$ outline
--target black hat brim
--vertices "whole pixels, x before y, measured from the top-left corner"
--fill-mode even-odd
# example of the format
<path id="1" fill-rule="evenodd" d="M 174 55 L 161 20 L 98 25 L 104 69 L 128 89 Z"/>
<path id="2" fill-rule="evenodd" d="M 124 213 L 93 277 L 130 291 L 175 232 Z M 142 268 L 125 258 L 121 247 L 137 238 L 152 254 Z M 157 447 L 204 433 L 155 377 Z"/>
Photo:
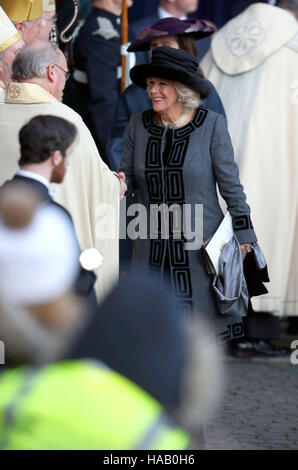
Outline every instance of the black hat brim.
<path id="1" fill-rule="evenodd" d="M 202 99 L 206 98 L 211 94 L 212 90 L 211 86 L 206 79 L 202 78 L 197 75 L 188 73 L 178 69 L 160 65 L 156 64 L 140 64 L 132 68 L 130 72 L 130 77 L 133 83 L 142 88 L 145 89 L 147 88 L 147 78 L 152 77 L 161 78 L 173 81 L 176 81 L 182 84 L 199 93 Z"/>

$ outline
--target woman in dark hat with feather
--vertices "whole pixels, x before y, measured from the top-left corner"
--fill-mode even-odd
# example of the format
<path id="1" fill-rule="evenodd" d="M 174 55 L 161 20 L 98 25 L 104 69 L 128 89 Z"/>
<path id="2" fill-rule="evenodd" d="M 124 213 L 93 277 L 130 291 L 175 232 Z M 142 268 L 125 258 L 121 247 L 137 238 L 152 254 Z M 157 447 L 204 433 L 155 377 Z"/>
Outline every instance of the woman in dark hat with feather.
<path id="1" fill-rule="evenodd" d="M 224 218 L 218 199 L 216 185 L 225 201 L 232 217 L 235 236 L 241 245 L 243 257 L 250 244 L 257 241 L 250 219 L 250 209 L 246 202 L 246 198 L 239 180 L 238 168 L 234 160 L 233 150 L 225 119 L 222 115 L 200 106 L 200 101 L 206 98 L 211 91 L 209 82 L 197 74 L 198 63 L 194 57 L 184 51 L 166 47 L 159 47 L 152 50 L 152 63 L 135 66 L 131 71 L 131 79 L 137 86 L 146 89 L 152 102 L 153 109 L 133 115 L 128 125 L 123 155 L 120 166 L 125 175 L 130 192 L 139 189 L 139 203 L 146 209 L 147 237 L 135 239 L 134 260 L 145 267 L 153 276 L 161 281 L 168 279 L 181 310 L 186 313 L 202 312 L 212 321 L 221 342 L 243 335 L 242 319 L 238 316 L 222 315 L 218 311 L 212 287 L 212 279 L 207 273 L 203 260 L 200 247 L 186 243 L 189 239 L 188 233 L 199 233 L 201 228 L 204 241 L 213 235 Z M 170 216 L 168 235 L 164 236 L 164 227 L 159 218 L 154 216 L 162 205 L 177 213 L 177 207 L 182 213 L 181 220 Z M 186 221 L 179 235 L 174 221 Z M 199 212 L 194 216 L 197 207 L 203 208 L 202 218 Z M 186 204 L 191 211 L 191 217 L 187 216 Z"/>
<path id="2" fill-rule="evenodd" d="M 184 50 L 197 58 L 198 54 L 198 49 L 197 44 L 200 44 L 200 40 L 207 38 L 215 32 L 215 29 L 202 20 L 182 20 L 172 17 L 159 20 L 151 26 L 143 28 L 128 48 L 128 52 L 142 53 L 142 62 L 146 62 L 153 49 L 160 46 L 166 46 L 178 49 Z M 119 165 L 123 149 L 125 132 L 130 118 L 133 114 L 143 111 L 153 106 L 146 92 L 134 84 L 130 84 L 120 96 L 119 99 L 111 138 L 108 145 L 108 154 L 110 165 L 113 170 L 117 170 Z M 212 92 L 203 104 L 206 108 L 226 115 L 220 98 L 213 85 L 209 82 L 212 88 Z M 198 66 L 198 72 L 199 76 L 203 77 L 203 72 Z"/>

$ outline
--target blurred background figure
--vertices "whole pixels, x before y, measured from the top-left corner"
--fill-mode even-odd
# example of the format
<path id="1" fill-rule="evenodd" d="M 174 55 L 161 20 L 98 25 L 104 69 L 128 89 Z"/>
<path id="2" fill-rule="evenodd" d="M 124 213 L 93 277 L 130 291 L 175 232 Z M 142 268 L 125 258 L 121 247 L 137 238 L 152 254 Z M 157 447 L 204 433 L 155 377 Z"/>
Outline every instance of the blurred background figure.
<path id="1" fill-rule="evenodd" d="M 298 124 L 297 87 L 298 65 L 298 0 L 280 0 L 268 3 L 254 3 L 238 16 L 226 24 L 213 38 L 210 52 L 204 58 L 201 65 L 206 75 L 215 85 L 222 99 L 227 115 L 228 124 L 242 181 L 245 186 L 254 216 L 254 224 L 267 261 L 271 281 L 268 294 L 253 300 L 253 305 L 258 314 L 249 319 L 247 326 L 248 339 L 235 345 L 235 353 L 273 356 L 286 354 L 287 350 L 276 347 L 270 340 L 279 338 L 279 318 L 289 317 L 293 333 L 298 331 L 297 317 L 298 313 L 298 273 L 297 269 L 298 243 L 298 169 L 297 165 L 298 139 L 297 128 Z"/>
<path id="2" fill-rule="evenodd" d="M 52 38 L 51 37 L 52 33 L 56 26 L 56 22 L 57 18 L 56 13 L 56 5 L 55 0 L 42 0 L 43 2 L 42 29 L 38 39 L 44 40 L 48 40 Z M 56 35 L 56 39 L 57 41 L 57 37 Z"/>
<path id="3" fill-rule="evenodd" d="M 100 360 L 141 387 L 162 404 L 168 415 L 191 434 L 193 447 L 201 449 L 204 444 L 202 427 L 216 411 L 219 393 L 222 389 L 223 371 L 220 357 L 221 352 L 214 339 L 214 333 L 210 326 L 193 319 L 183 317 L 177 307 L 177 303 L 166 286 L 159 285 L 140 270 L 129 273 L 106 299 L 102 306 L 85 326 L 74 342 L 67 358 L 78 359 L 85 357 Z"/>
<path id="4" fill-rule="evenodd" d="M 118 226 L 120 197 L 126 190 L 125 183 L 107 167 L 101 159 L 95 144 L 89 131 L 78 114 L 70 108 L 60 102 L 68 73 L 66 60 L 62 52 L 53 44 L 48 41 L 37 41 L 33 44 L 24 47 L 17 56 L 13 65 L 13 81 L 7 89 L 6 102 L 0 105 L 0 130 L 2 150 L 1 155 L 1 184 L 12 177 L 18 169 L 19 152 L 18 143 L 18 131 L 32 118 L 41 114 L 60 116 L 75 125 L 78 131 L 78 144 L 73 148 L 72 162 L 63 183 L 60 187 L 56 198 L 70 213 L 73 219 L 75 228 L 82 250 L 89 248 L 95 248 L 104 256 L 104 263 L 101 269 L 101 275 L 96 285 L 97 296 L 102 299 L 105 294 L 118 279 L 119 269 Z M 98 228 L 98 222 L 105 220 L 106 215 L 105 211 L 110 211 L 107 222 Z"/>
<path id="5" fill-rule="evenodd" d="M 177 18 L 181 20 L 185 20 L 189 18 L 193 18 L 197 17 L 196 11 L 197 12 L 199 4 L 199 0 L 159 0 L 156 12 L 151 16 L 142 18 L 131 25 L 130 36 L 131 40 L 133 41 L 142 28 L 152 25 L 158 21 L 170 17 Z M 207 36 L 200 38 L 200 43 L 197 43 L 198 48 L 197 55 L 199 61 L 201 60 L 209 48 L 210 44 L 210 37 Z M 143 63 L 149 60 L 144 53 L 142 54 L 137 54 L 137 63 Z"/>
<path id="6" fill-rule="evenodd" d="M 20 168 L 14 176 L 12 180 L 5 183 L 4 188 L 11 187 L 30 188 L 35 191 L 42 201 L 59 208 L 63 213 L 73 224 L 70 213 L 62 206 L 55 202 L 50 192 L 50 183 L 56 183 L 61 184 L 63 181 L 70 163 L 73 148 L 76 144 L 77 130 L 74 125 L 62 118 L 44 115 L 46 116 L 38 116 L 32 119 L 19 132 L 20 154 L 19 164 Z M 89 309 L 96 308 L 96 298 L 93 288 L 96 278 L 94 273 L 81 267 L 79 275 L 75 286 L 77 294 L 89 299 Z M 81 251 L 74 231 L 78 250 L 77 257 L 79 257 Z"/>
<path id="7" fill-rule="evenodd" d="M 142 27 L 151 25 L 161 19 L 172 17 L 178 18 L 182 20 L 187 19 L 188 15 L 196 12 L 198 7 L 199 1 L 197 0 L 158 0 L 158 5 L 153 15 L 143 17 L 142 19 L 134 23 L 133 28 L 137 28 L 137 33 Z"/>
<path id="8" fill-rule="evenodd" d="M 0 5 L 0 101 L 3 101 L 5 98 L 5 88 L 8 84 L 10 82 L 12 69 L 12 64 L 16 53 L 20 48 L 24 46 L 24 42 L 21 36 L 16 29 Z"/>
<path id="9" fill-rule="evenodd" d="M 121 63 L 120 49 L 121 45 L 121 24 L 122 0 L 92 0 L 93 9 L 80 29 L 73 45 L 73 79 L 70 80 L 65 93 L 64 102 L 75 109 L 81 116 L 91 131 L 103 160 L 108 163 L 106 151 L 106 146 L 111 134 L 111 130 L 118 98 L 120 93 Z M 134 1 L 128 0 L 127 7 L 131 6 Z"/>
<path id="10" fill-rule="evenodd" d="M 74 4 L 74 0 L 68 1 L 70 0 L 56 0 L 57 16 L 57 25 L 59 32 L 69 25 L 69 19 L 73 17 Z M 87 17 L 90 13 L 92 9 L 92 0 L 78 0 L 79 8 L 78 15 L 70 29 L 68 33 L 72 34 L 78 25 L 82 24 Z"/>
<path id="11" fill-rule="evenodd" d="M 78 248 L 71 221 L 59 208 L 43 203 L 37 192 L 28 185 L 9 185 L 0 190 L 0 267 L 1 274 L 0 297 L 1 340 L 5 343 L 6 364 L 10 366 L 21 363 L 42 363 L 59 356 L 64 348 L 71 330 L 79 325 L 81 304 L 78 298 L 73 294 L 72 289 L 79 272 Z"/>
<path id="12" fill-rule="evenodd" d="M 43 12 L 42 5 L 42 0 L 0 0 L 0 5 L 13 23 L 20 34 L 25 43 L 30 43 L 36 41 L 40 36 L 43 28 L 42 19 Z"/>
<path id="13" fill-rule="evenodd" d="M 198 438 L 201 427 L 217 403 L 221 384 L 219 350 L 210 340 L 210 330 L 185 328 L 170 296 L 139 274 L 119 285 L 95 315 L 83 311 L 71 288 L 78 271 L 78 266 L 74 256 L 76 245 L 70 223 L 55 206 L 42 206 L 30 189 L 8 187 L 0 191 L 0 321 L 1 340 L 5 343 L 6 362 L 1 375 L 0 402 L 0 436 L 3 449 L 106 449 L 190 449 L 199 447 Z M 108 368 L 106 364 L 82 360 L 100 358 L 114 364 L 116 372 Z M 72 349 L 72 358 L 64 361 Z M 13 414 L 14 419 L 7 418 Z"/>

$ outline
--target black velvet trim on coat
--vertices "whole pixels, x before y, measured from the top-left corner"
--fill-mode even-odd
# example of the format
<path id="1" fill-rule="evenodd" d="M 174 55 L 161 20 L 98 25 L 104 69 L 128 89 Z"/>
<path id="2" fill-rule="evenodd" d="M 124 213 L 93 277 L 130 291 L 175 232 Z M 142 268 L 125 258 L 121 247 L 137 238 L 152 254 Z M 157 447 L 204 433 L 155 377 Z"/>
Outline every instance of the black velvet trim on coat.
<path id="1" fill-rule="evenodd" d="M 244 324 L 241 322 L 233 324 L 227 326 L 227 330 L 217 335 L 217 340 L 219 344 L 224 344 L 229 341 L 233 339 L 236 339 L 244 336 Z"/>
<path id="2" fill-rule="evenodd" d="M 169 129 L 165 131 L 164 127 L 156 125 L 154 121 L 154 110 L 148 110 L 143 113 L 143 124 L 150 136 L 147 143 L 145 162 L 145 174 L 150 204 L 166 204 L 170 206 L 174 204 L 182 207 L 185 202 L 185 193 L 183 177 L 183 168 L 189 143 L 190 135 L 193 131 L 202 125 L 209 111 L 200 107 L 196 111 L 192 121 L 185 126 L 177 129 Z M 193 307 L 192 294 L 192 286 L 188 252 L 184 249 L 185 238 L 183 232 L 179 240 L 173 238 L 173 221 L 170 217 L 169 224 L 169 239 L 162 239 L 162 230 L 159 219 L 154 239 L 150 240 L 150 253 L 149 258 L 150 270 L 153 277 L 160 280 L 168 276 L 181 310 L 185 313 L 192 313 Z M 165 146 L 162 154 L 162 141 L 165 132 L 167 132 Z"/>
<path id="3" fill-rule="evenodd" d="M 240 215 L 242 216 L 233 217 L 233 227 L 234 231 L 245 230 L 249 229 L 253 229 L 253 227 L 251 219 L 249 215 Z"/>
<path id="4" fill-rule="evenodd" d="M 186 125 L 182 127 L 177 129 L 173 129 L 173 136 L 175 140 L 183 139 L 191 134 L 193 131 L 201 126 L 205 120 L 208 113 L 208 110 L 202 107 L 198 107 L 192 120 Z M 162 137 L 164 131 L 164 127 L 159 126 L 155 123 L 154 116 L 154 111 L 151 109 L 143 112 L 142 118 L 144 126 L 148 133 L 153 136 L 158 137 Z"/>

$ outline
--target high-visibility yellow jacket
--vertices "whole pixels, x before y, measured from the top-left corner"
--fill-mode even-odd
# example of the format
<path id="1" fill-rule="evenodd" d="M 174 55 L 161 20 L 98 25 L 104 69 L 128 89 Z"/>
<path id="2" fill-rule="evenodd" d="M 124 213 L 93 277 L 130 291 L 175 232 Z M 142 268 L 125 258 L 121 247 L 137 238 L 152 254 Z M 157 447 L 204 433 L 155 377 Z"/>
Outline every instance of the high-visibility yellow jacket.
<path id="1" fill-rule="evenodd" d="M 162 408 L 151 396 L 122 376 L 101 364 L 90 363 L 81 361 L 66 361 L 38 368 L 24 367 L 5 370 L 0 375 L 0 448 L 13 450 L 78 449 L 108 450 L 145 449 L 169 450 L 186 449 L 189 443 L 189 436 L 182 430 L 171 425 Z"/>

